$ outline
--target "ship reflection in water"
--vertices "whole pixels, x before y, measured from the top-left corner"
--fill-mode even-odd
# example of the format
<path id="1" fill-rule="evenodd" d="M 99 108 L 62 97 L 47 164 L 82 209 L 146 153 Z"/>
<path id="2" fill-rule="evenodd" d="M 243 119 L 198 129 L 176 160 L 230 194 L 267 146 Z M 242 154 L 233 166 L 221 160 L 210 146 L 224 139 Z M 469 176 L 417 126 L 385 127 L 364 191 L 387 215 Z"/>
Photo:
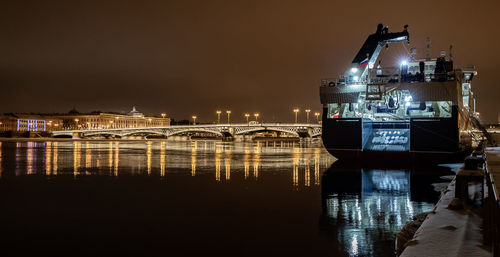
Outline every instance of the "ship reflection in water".
<path id="1" fill-rule="evenodd" d="M 428 166 L 425 172 L 417 170 L 410 171 L 406 170 L 382 169 L 367 169 L 351 167 L 342 167 L 342 163 L 335 163 L 323 174 L 322 183 L 322 205 L 323 213 L 320 223 L 323 232 L 337 239 L 351 256 L 369 256 L 389 254 L 394 252 L 394 240 L 397 233 L 407 221 L 411 220 L 414 215 L 432 210 L 434 203 L 437 199 L 437 192 L 434 191 L 428 180 L 438 180 L 437 175 L 446 172 L 445 168 L 439 173 L 429 173 Z"/>
<path id="2" fill-rule="evenodd" d="M 439 181 L 441 170 L 422 175 L 405 170 L 365 170 L 344 165 L 328 154 L 319 143 L 309 143 L 270 141 L 248 143 L 211 141 L 64 141 L 0 142 L 0 228 L 3 232 L 0 248 L 16 251 L 16 257 L 25 254 L 38 256 L 81 249 L 69 255 L 99 255 L 120 254 L 144 256 L 163 252 L 167 255 L 265 256 L 270 255 L 311 256 L 385 256 L 393 254 L 395 234 L 414 214 L 430 210 L 439 195 L 432 191 L 431 183 Z"/>

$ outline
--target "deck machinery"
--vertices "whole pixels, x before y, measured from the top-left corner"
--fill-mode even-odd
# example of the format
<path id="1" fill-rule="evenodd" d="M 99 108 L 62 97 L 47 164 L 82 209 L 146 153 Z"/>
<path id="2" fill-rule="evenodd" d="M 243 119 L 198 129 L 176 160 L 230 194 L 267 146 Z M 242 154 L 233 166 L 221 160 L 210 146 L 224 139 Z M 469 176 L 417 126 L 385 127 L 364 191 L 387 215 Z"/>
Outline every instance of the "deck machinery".
<path id="1" fill-rule="evenodd" d="M 343 75 L 336 79 L 323 79 L 320 88 L 320 98 L 323 105 L 322 125 L 323 129 L 322 134 L 324 145 L 331 154 L 337 155 L 353 152 L 432 152 L 455 153 L 465 149 L 471 143 L 462 132 L 470 129 L 476 119 L 475 102 L 471 88 L 471 82 L 476 73 L 473 67 L 465 68 L 455 68 L 451 56 L 447 57 L 443 50 L 438 58 L 434 58 L 416 59 L 414 49 L 395 67 L 381 67 L 377 61 L 382 48 L 397 42 L 409 43 L 409 33 L 406 24 L 401 32 L 390 33 L 387 27 L 379 24 L 375 33 L 369 36 Z"/>

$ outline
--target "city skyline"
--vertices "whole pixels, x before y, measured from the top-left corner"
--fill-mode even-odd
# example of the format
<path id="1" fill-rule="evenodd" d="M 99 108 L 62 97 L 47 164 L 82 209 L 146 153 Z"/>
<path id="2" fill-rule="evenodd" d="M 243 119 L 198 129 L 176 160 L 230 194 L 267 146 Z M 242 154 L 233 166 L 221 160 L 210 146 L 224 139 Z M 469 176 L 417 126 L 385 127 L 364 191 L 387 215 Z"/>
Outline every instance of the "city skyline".
<path id="1" fill-rule="evenodd" d="M 475 3 L 472 10 L 469 2 L 456 1 L 452 4 L 424 1 L 420 4 L 408 6 L 397 0 L 385 6 L 372 2 L 363 4 L 361 9 L 357 3 L 336 3 L 329 1 L 318 1 L 305 5 L 299 1 L 288 1 L 286 5 L 280 2 L 258 1 L 244 4 L 238 1 L 229 3 L 196 1 L 142 2 L 137 1 L 68 3 L 55 1 L 50 3 L 28 2 L 8 2 L 1 11 L 0 26 L 5 35 L 0 40 L 3 52 L 0 62 L 2 90 L 0 112 L 67 112 L 75 106 L 81 113 L 96 110 L 125 112 L 135 105 L 145 113 L 158 115 L 165 112 L 174 119 L 189 119 L 195 114 L 198 122 L 211 122 L 216 118 L 215 110 L 232 110 L 235 120 L 245 121 L 245 113 L 261 112 L 259 119 L 270 121 L 294 121 L 294 108 L 322 111 L 318 91 L 322 78 L 336 77 L 343 72 L 367 35 L 373 33 L 377 23 L 388 24 L 391 31 L 400 31 L 406 23 L 411 34 L 409 46 L 390 46 L 391 51 L 404 54 L 405 48 L 416 47 L 418 56 L 424 55 L 426 37 L 430 37 L 432 42 L 431 54 L 436 57 L 441 49 L 448 53 L 451 44 L 457 65 L 475 64 L 478 73 L 474 86 L 478 109 L 485 123 L 496 123 L 500 106 L 496 99 L 500 93 L 496 77 L 496 61 L 500 56 L 496 43 L 500 36 L 495 32 L 494 12 L 500 4 L 494 1 Z M 388 65 L 397 62 L 389 57 L 382 61 Z M 348 19 L 352 14 L 363 19 Z M 467 19 L 455 19 L 467 13 Z"/>

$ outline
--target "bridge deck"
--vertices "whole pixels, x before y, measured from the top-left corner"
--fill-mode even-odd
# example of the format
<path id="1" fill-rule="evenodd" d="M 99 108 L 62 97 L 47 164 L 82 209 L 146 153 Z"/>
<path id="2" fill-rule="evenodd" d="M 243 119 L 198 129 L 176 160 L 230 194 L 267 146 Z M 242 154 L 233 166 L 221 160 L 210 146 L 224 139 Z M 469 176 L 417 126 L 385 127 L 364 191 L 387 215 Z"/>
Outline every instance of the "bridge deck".
<path id="1" fill-rule="evenodd" d="M 55 136 L 67 136 L 80 134 L 85 136 L 89 136 L 103 134 L 109 134 L 119 136 L 126 136 L 132 134 L 137 134 L 141 133 L 146 134 L 161 134 L 167 136 L 184 133 L 202 132 L 218 134 L 224 136 L 223 134 L 230 135 L 232 136 L 249 134 L 264 130 L 296 134 L 299 136 L 306 134 L 310 136 L 317 136 L 321 134 L 321 124 L 271 123 L 265 123 L 251 124 L 245 123 L 243 124 L 210 124 L 188 125 L 182 125 L 154 127 L 121 128 L 92 129 L 72 130 L 54 131 L 51 133 Z"/>

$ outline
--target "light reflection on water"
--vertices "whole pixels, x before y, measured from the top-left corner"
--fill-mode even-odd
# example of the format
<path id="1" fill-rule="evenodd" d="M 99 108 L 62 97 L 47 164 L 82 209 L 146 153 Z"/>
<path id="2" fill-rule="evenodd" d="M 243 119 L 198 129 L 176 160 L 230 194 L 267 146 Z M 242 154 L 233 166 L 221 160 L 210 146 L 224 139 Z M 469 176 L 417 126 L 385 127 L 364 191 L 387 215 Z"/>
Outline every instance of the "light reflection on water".
<path id="1" fill-rule="evenodd" d="M 282 247 L 279 251 L 285 253 L 309 253 L 310 245 L 315 245 L 318 255 L 327 254 L 357 256 L 392 256 L 395 236 L 399 230 L 413 215 L 432 209 L 434 197 L 421 197 L 429 194 L 430 179 L 422 181 L 408 170 L 363 169 L 331 165 L 335 160 L 318 144 L 306 144 L 295 142 L 254 142 L 187 141 L 181 142 L 158 140 L 145 141 L 72 141 L 0 142 L 0 182 L 9 183 L 8 178 L 24 178 L 39 177 L 49 180 L 69 177 L 71 181 L 78 182 L 90 177 L 82 189 L 87 195 L 95 190 L 94 178 L 109 178 L 114 181 L 135 176 L 143 177 L 157 181 L 166 187 L 155 187 L 153 183 L 142 188 L 149 199 L 153 195 L 160 195 L 166 210 L 156 209 L 161 217 L 155 221 L 165 220 L 163 215 L 173 215 L 171 220 L 178 223 L 187 214 L 170 214 L 169 209 L 188 210 L 194 213 L 189 222 L 193 222 L 197 232 L 211 229 L 210 224 L 220 222 L 206 217 L 217 217 L 226 212 L 240 213 L 232 208 L 244 208 L 256 223 L 240 223 L 241 217 L 235 216 L 226 220 L 238 225 L 217 228 L 222 230 L 218 235 L 238 246 L 234 239 L 246 235 L 230 236 L 239 231 L 252 231 L 259 224 L 274 224 L 259 227 L 258 234 L 248 234 L 247 240 L 254 240 L 254 249 L 268 247 L 268 242 L 274 242 Z M 188 203 L 197 200 L 199 188 L 208 188 L 204 193 L 208 199 L 215 199 L 222 194 L 228 203 L 215 208 L 199 208 Z M 182 181 L 182 185 L 195 184 L 194 197 L 185 196 L 184 205 L 174 200 L 164 200 L 169 195 L 191 195 L 189 187 L 178 189 L 174 186 L 176 181 Z M 81 211 L 93 208 L 94 201 L 107 198 L 109 184 L 105 184 L 90 206 L 77 203 L 72 207 Z M 149 216 L 139 218 L 132 204 L 120 207 L 131 212 L 127 219 L 150 220 Z M 175 233 L 181 233 L 186 230 L 186 226 L 178 228 L 169 223 L 164 227 Z M 303 248 L 294 242 L 295 238 L 302 238 L 304 242 Z M 217 189 L 223 187 L 229 191 L 213 192 L 212 182 Z M 208 206 L 217 205 L 218 200 L 208 201 Z M 136 205 L 144 204 L 149 208 L 148 201 L 138 201 Z M 274 241 L 277 235 L 284 238 L 278 242 Z M 265 195 L 271 199 L 262 199 L 258 195 Z M 119 192 L 133 198 L 128 192 Z M 280 184 L 292 189 L 287 191 Z M 206 238 L 208 244 L 215 243 Z M 243 198 L 246 205 L 240 205 Z M 30 200 L 23 198 L 19 202 Z M 78 224 L 69 224 L 78 228 Z M 24 208 L 17 206 L 11 209 Z"/>
<path id="2" fill-rule="evenodd" d="M 411 175 L 410 171 L 404 170 L 382 170 L 378 169 L 366 170 L 360 168 L 347 171 L 335 168 L 335 163 L 325 174 L 322 181 L 323 217 L 323 224 L 326 230 L 335 233 L 334 237 L 345 245 L 347 252 L 352 256 L 363 255 L 370 256 L 377 255 L 388 250 L 383 250 L 383 242 L 393 242 L 395 236 L 405 223 L 410 220 L 416 214 L 431 211 L 434 205 L 432 201 L 426 202 L 412 200 Z M 354 181 L 355 183 L 343 186 L 342 181 Z M 424 194 L 432 195 L 433 191 L 422 190 Z"/>
<path id="3" fill-rule="evenodd" d="M 233 175 L 242 176 L 246 179 L 253 179 L 258 180 L 260 171 L 280 169 L 284 170 L 289 169 L 292 174 L 292 184 L 298 187 L 299 183 L 304 187 L 316 186 L 320 184 L 320 170 L 328 167 L 335 159 L 328 154 L 317 144 L 307 145 L 297 142 L 250 142 L 232 143 L 216 141 L 189 141 L 183 142 L 159 141 L 69 141 L 15 142 L 16 160 L 15 176 L 38 174 L 43 174 L 48 176 L 72 174 L 76 179 L 80 176 L 97 175 L 119 176 L 124 175 L 151 175 L 166 179 L 169 172 L 181 173 L 187 171 L 194 177 L 198 175 L 213 172 L 216 181 L 229 181 Z M 264 154 L 265 160 L 261 159 Z"/>

